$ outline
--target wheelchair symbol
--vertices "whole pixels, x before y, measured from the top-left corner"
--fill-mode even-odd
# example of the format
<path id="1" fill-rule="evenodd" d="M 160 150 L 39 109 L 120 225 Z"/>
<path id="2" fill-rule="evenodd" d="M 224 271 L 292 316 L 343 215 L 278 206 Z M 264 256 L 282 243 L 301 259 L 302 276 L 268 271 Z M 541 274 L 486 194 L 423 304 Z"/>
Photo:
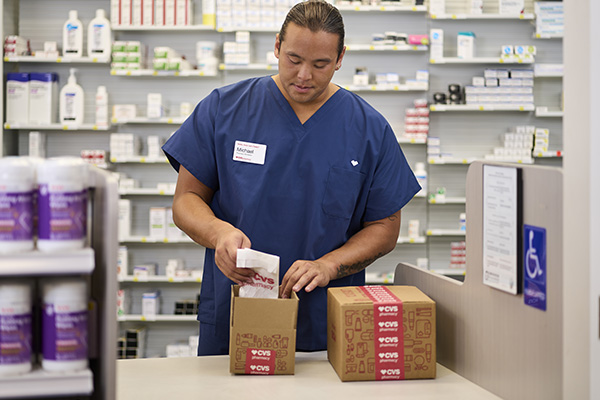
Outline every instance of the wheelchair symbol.
<path id="1" fill-rule="evenodd" d="M 534 233 L 533 231 L 529 231 L 529 244 L 528 249 L 525 256 L 526 270 L 528 275 L 531 279 L 535 279 L 537 276 L 541 276 L 543 274 L 543 270 L 540 267 L 539 259 L 536 250 L 533 245 Z"/>

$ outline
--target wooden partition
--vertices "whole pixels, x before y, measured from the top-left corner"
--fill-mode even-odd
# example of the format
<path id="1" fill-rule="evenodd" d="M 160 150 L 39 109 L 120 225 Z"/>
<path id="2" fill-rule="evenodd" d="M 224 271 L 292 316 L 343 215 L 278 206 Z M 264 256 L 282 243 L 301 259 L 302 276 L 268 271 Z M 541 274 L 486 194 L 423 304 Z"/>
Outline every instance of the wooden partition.
<path id="1" fill-rule="evenodd" d="M 547 310 L 543 311 L 525 305 L 522 294 L 512 295 L 483 284 L 482 264 L 483 252 L 483 166 L 504 164 L 476 162 L 469 167 L 466 186 L 467 235 L 466 275 L 463 283 L 407 264 L 398 264 L 395 273 L 394 284 L 415 285 L 437 302 L 437 352 L 438 362 L 479 385 L 505 399 L 562 399 L 563 307 L 562 278 L 563 274 L 562 221 L 562 170 L 553 168 L 521 165 L 523 186 L 522 199 L 523 223 L 545 228 L 547 245 Z"/>

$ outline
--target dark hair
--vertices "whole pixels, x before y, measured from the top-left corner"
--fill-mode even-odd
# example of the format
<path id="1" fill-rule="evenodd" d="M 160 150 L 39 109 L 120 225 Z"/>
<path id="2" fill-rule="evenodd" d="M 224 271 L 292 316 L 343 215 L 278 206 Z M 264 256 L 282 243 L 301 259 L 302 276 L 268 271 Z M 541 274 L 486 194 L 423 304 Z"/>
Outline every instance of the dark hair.
<path id="1" fill-rule="evenodd" d="M 300 2 L 291 8 L 287 15 L 279 33 L 279 38 L 280 42 L 284 42 L 287 27 L 290 22 L 294 23 L 300 27 L 307 28 L 314 32 L 322 31 L 339 35 L 338 50 L 338 58 L 343 50 L 345 33 L 343 19 L 338 9 L 328 2 L 321 0 L 310 0 Z"/>

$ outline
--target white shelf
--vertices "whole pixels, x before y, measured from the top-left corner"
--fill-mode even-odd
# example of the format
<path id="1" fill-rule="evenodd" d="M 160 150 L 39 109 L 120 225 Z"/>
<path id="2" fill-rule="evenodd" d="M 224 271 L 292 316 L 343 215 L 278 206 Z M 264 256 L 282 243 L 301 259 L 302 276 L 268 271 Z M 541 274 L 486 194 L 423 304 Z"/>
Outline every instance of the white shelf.
<path id="1" fill-rule="evenodd" d="M 167 191 L 165 190 L 154 188 L 133 188 L 131 189 L 119 189 L 119 195 L 126 196 L 132 196 L 130 195 L 138 196 L 136 195 L 143 196 L 174 196 L 174 190 Z"/>
<path id="2" fill-rule="evenodd" d="M 120 240 L 120 243 L 141 243 L 158 244 L 162 243 L 166 244 L 187 243 L 191 244 L 196 243 L 188 237 L 178 238 L 154 238 L 143 236 L 133 236 Z"/>
<path id="3" fill-rule="evenodd" d="M 253 63 L 245 65 L 239 65 L 225 64 L 221 63 L 223 64 L 219 64 L 219 70 L 224 71 L 222 70 L 231 71 L 265 71 L 278 70 L 278 65 L 276 64 L 257 63 Z"/>
<path id="4" fill-rule="evenodd" d="M 106 58 L 90 57 L 65 57 L 61 56 L 57 57 L 19 56 L 4 56 L 4 62 L 18 62 L 41 63 L 60 63 L 101 64 L 106 64 L 110 63 L 110 57 Z"/>
<path id="5" fill-rule="evenodd" d="M 76 131 L 88 131 L 92 130 L 101 131 L 108 131 L 112 126 L 100 126 L 93 124 L 68 125 L 57 123 L 50 124 L 44 125 L 38 125 L 22 123 L 5 123 L 4 126 L 5 129 L 11 129 L 34 130 L 53 130 Z"/>
<path id="6" fill-rule="evenodd" d="M 132 163 L 153 164 L 163 164 L 168 163 L 168 159 L 166 157 L 156 158 L 152 158 L 145 156 L 129 156 L 127 157 L 111 157 L 110 160 L 111 162 L 116 164 L 121 163 Z"/>
<path id="7" fill-rule="evenodd" d="M 218 32 L 230 32 L 245 31 L 257 33 L 278 33 L 280 29 L 280 27 L 265 28 L 245 27 L 234 27 L 236 28 L 231 27 L 229 28 L 217 27 L 216 30 Z"/>
<path id="8" fill-rule="evenodd" d="M 90 247 L 78 250 L 50 253 L 45 253 L 37 251 L 17 253 L 0 255 L 0 276 L 39 276 L 51 274 L 88 274 L 92 272 L 95 264 L 94 259 L 94 251 Z"/>
<path id="9" fill-rule="evenodd" d="M 120 322 L 197 322 L 197 316 L 195 315 L 157 315 L 153 317 L 148 317 L 141 315 L 135 315 L 132 314 L 128 315 L 118 316 L 117 319 Z"/>
<path id="10" fill-rule="evenodd" d="M 130 119 L 123 119 L 113 118 L 111 122 L 114 124 L 175 124 L 180 125 L 186 120 L 187 116 L 179 116 L 177 117 L 166 117 L 158 118 L 138 117 Z"/>
<path id="11" fill-rule="evenodd" d="M 401 52 L 417 52 L 429 50 L 427 45 L 421 45 L 399 44 L 395 45 L 373 44 L 346 44 L 346 51 L 369 51 L 392 52 L 396 51 Z"/>
<path id="12" fill-rule="evenodd" d="M 499 57 L 482 57 L 466 58 L 450 57 L 446 57 L 439 59 L 430 59 L 430 64 L 534 64 L 534 58 L 524 58 L 514 57 L 508 58 L 497 56 Z"/>
<path id="13" fill-rule="evenodd" d="M 143 76 L 146 77 L 180 77 L 184 78 L 191 77 L 216 77 L 218 73 L 205 73 L 204 71 L 196 70 L 161 70 L 147 69 L 131 70 L 111 69 L 110 74 L 114 76 L 139 77 Z"/>
<path id="14" fill-rule="evenodd" d="M 430 229 L 426 231 L 427 236 L 447 237 L 456 236 L 464 236 L 466 235 L 466 231 L 458 229 Z"/>
<path id="15" fill-rule="evenodd" d="M 453 111 L 522 111 L 533 111 L 536 107 L 532 104 L 461 104 L 455 105 L 439 104 L 430 105 L 430 111 L 436 112 Z"/>
<path id="16" fill-rule="evenodd" d="M 562 118 L 564 115 L 564 111 L 558 108 L 559 107 L 553 108 L 542 106 L 538 106 L 535 110 L 535 116 L 538 117 L 545 117 Z"/>
<path id="17" fill-rule="evenodd" d="M 466 204 L 466 198 L 464 197 L 446 197 L 445 200 L 439 201 L 438 201 L 434 198 L 428 200 L 429 204 L 441 205 L 450 204 Z"/>
<path id="18" fill-rule="evenodd" d="M 171 26 L 122 26 L 119 25 L 115 26 L 111 26 L 113 31 L 140 31 L 149 32 L 156 31 L 160 32 L 179 31 L 214 31 L 215 27 L 211 25 L 193 25 Z"/>
<path id="19" fill-rule="evenodd" d="M 397 240 L 397 244 L 421 244 L 426 243 L 426 237 L 419 237 L 415 238 L 405 237 L 399 237 Z"/>
<path id="20" fill-rule="evenodd" d="M 406 137 L 402 137 L 397 138 L 398 143 L 401 144 L 425 144 L 427 143 L 427 139 L 425 138 L 419 138 L 421 139 Z"/>
<path id="21" fill-rule="evenodd" d="M 155 282 L 166 283 L 201 283 L 202 279 L 201 278 L 187 277 L 179 277 L 171 278 L 163 275 L 159 275 L 144 277 L 138 277 L 130 275 L 123 277 L 119 277 L 118 280 L 120 282 L 145 283 L 151 283 Z"/>
<path id="22" fill-rule="evenodd" d="M 451 157 L 430 157 L 426 160 L 429 164 L 433 164 L 456 165 L 467 165 L 479 159 L 474 157 L 467 158 Z"/>
<path id="23" fill-rule="evenodd" d="M 530 13 L 524 14 L 502 14 L 494 13 L 472 14 L 451 14 L 445 13 L 447 14 L 429 14 L 430 19 L 449 20 L 466 20 L 464 19 L 473 20 L 535 20 L 535 15 Z"/>
<path id="24" fill-rule="evenodd" d="M 394 284 L 394 272 L 386 273 L 370 272 L 366 272 L 365 277 L 366 285 L 389 284 Z"/>
<path id="25" fill-rule="evenodd" d="M 427 12 L 427 7 L 423 5 L 419 6 L 401 5 L 387 5 L 383 4 L 379 5 L 364 5 L 342 4 L 333 4 L 341 11 L 348 11 L 371 12 L 377 11 L 390 12 Z"/>
<path id="26" fill-rule="evenodd" d="M 564 64 L 547 64 L 541 63 L 543 64 L 535 64 L 534 69 L 534 77 L 539 78 L 562 78 L 564 75 Z"/>
<path id="27" fill-rule="evenodd" d="M 559 150 L 553 150 L 555 151 L 535 152 L 535 151 L 532 153 L 534 158 L 558 158 L 563 156 L 563 151 Z"/>
<path id="28" fill-rule="evenodd" d="M 354 92 L 361 92 L 365 91 L 378 92 L 395 92 L 399 91 L 403 92 L 416 91 L 428 91 L 428 85 L 426 82 L 424 85 L 416 87 L 404 84 L 390 85 L 377 85 L 377 84 L 365 86 L 353 85 L 340 85 L 345 89 Z"/>
<path id="29" fill-rule="evenodd" d="M 537 34 L 537 33 L 533 35 L 534 40 L 535 39 L 562 39 L 564 38 L 564 34 Z"/>
<path id="30" fill-rule="evenodd" d="M 90 395 L 93 391 L 93 375 L 90 369 L 72 372 L 49 372 L 45 371 L 40 368 L 36 368 L 29 373 L 16 376 L 6 377 L 0 377 L 0 399 L 12 399 L 24 397 L 44 397 L 86 395 Z"/>

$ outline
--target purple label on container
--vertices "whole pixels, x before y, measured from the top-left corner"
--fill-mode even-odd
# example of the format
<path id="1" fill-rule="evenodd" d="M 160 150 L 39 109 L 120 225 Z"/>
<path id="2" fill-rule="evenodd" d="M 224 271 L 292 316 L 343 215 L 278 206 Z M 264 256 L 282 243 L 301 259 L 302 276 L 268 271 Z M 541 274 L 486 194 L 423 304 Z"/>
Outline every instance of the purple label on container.
<path id="1" fill-rule="evenodd" d="M 0 195 L 0 241 L 32 240 L 33 234 L 33 224 L 32 220 L 33 214 L 33 192 L 23 192 L 19 193 L 1 192 Z"/>
<path id="2" fill-rule="evenodd" d="M 88 350 L 87 329 L 87 311 L 69 312 L 57 312 L 53 304 L 44 304 L 44 309 L 42 317 L 42 353 L 45 360 L 63 361 L 82 360 L 87 359 Z"/>
<path id="3" fill-rule="evenodd" d="M 39 186 L 38 201 L 38 235 L 39 239 L 53 240 L 75 240 L 85 238 L 87 203 L 87 190 L 76 192 L 58 192 L 50 191 L 47 184 L 43 184 Z"/>
<path id="4" fill-rule="evenodd" d="M 19 315 L 0 315 L 0 365 L 19 364 L 31 361 L 32 335 L 31 314 L 21 314 Z"/>

